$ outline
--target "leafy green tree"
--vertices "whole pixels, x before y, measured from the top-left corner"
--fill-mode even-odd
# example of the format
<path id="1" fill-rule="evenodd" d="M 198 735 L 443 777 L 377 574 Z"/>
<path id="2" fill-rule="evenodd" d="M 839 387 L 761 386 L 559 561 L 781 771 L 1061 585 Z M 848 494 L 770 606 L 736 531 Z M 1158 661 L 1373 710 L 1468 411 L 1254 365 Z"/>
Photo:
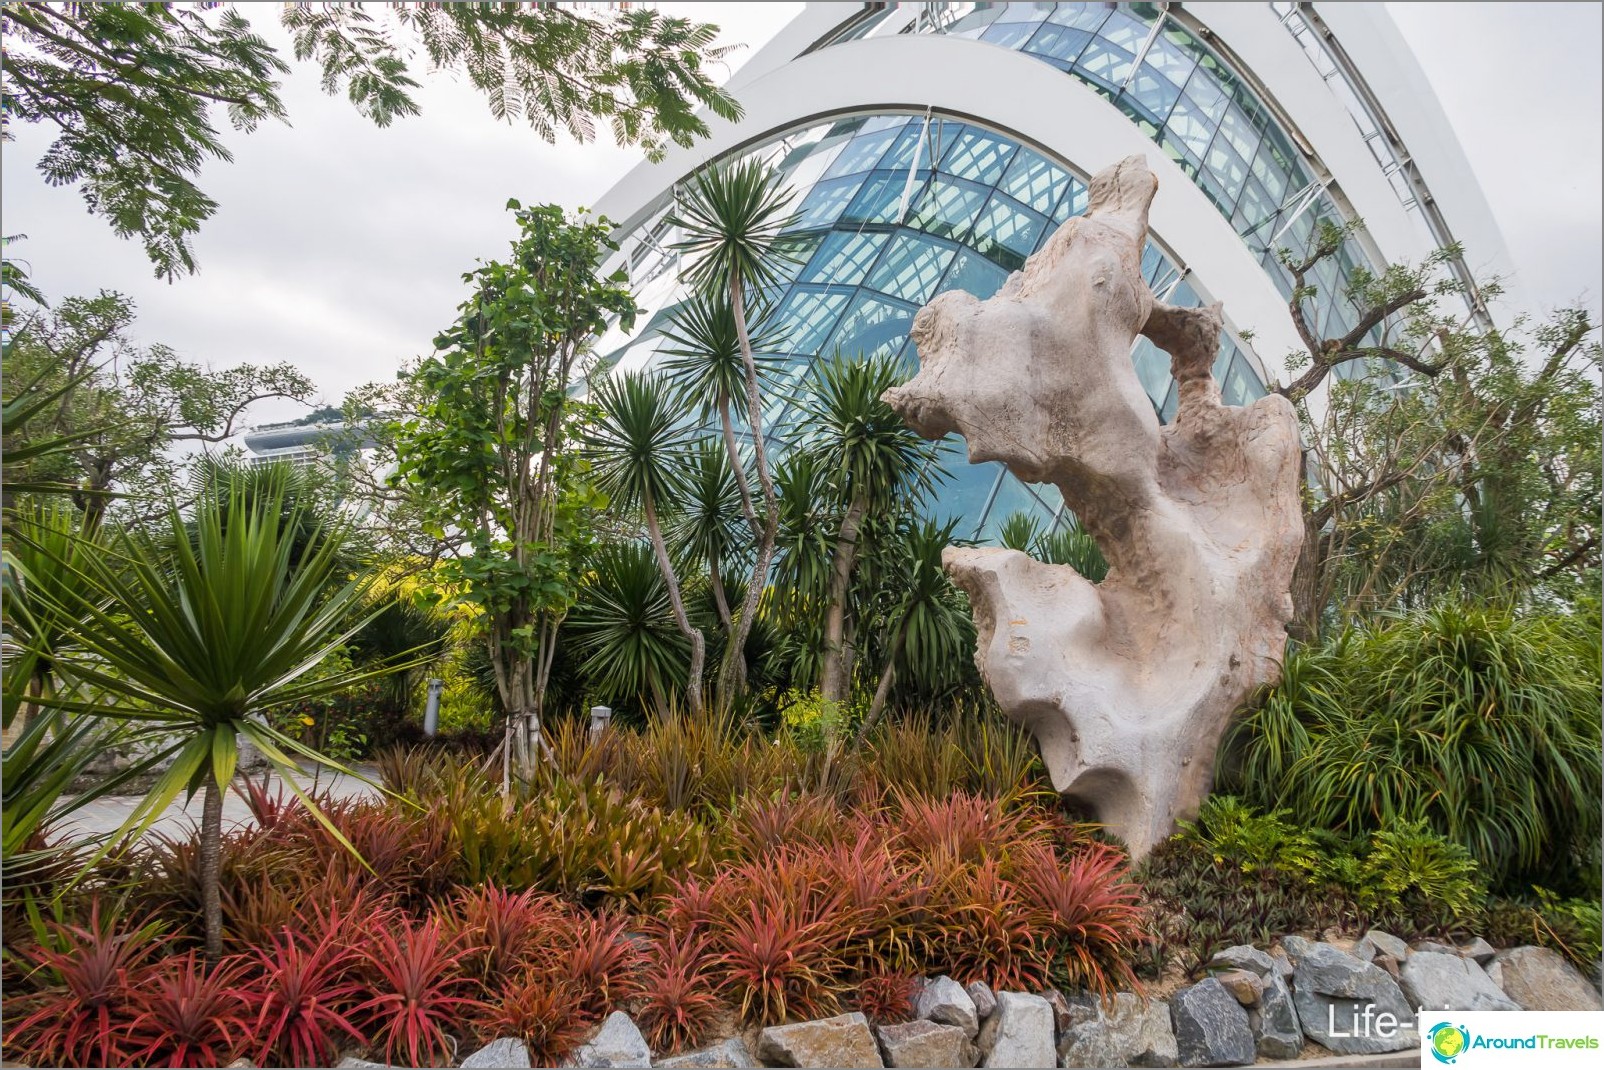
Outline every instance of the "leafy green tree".
<path id="1" fill-rule="evenodd" d="M 407 490 L 410 510 L 437 543 L 439 587 L 477 609 L 508 724 L 506 760 L 530 769 L 544 745 L 540 730 L 559 625 L 572 607 L 594 530 L 592 518 L 602 502 L 587 482 L 586 464 L 573 447 L 574 423 L 582 417 L 567 392 L 578 358 L 615 316 L 627 329 L 637 312 L 621 273 L 600 278 L 597 268 L 611 245 L 607 220 L 569 220 L 558 206 L 523 207 L 511 201 L 521 230 L 509 260 L 492 262 L 463 276 L 475 291 L 459 308 L 459 321 L 435 340 L 436 354 L 420 363 L 403 385 L 414 410 L 387 428 L 383 449 L 396 463 L 393 481 Z"/>
<path id="2" fill-rule="evenodd" d="M 172 448 L 184 442 L 217 444 L 235 435 L 252 404 L 271 398 L 308 399 L 314 392 L 313 384 L 289 362 L 263 366 L 244 364 L 218 371 L 184 360 L 167 346 L 138 347 L 131 336 L 136 310 L 130 298 L 103 290 L 94 297 L 67 297 L 52 310 L 35 310 L 19 317 L 3 358 L 5 382 L 27 385 L 17 398 L 53 396 L 41 412 L 21 426 L 5 425 L 5 451 L 16 478 L 67 486 L 88 527 L 96 526 L 110 505 L 110 492 L 165 497 L 171 490 L 180 461 Z M 53 439 L 63 447 L 38 458 L 19 453 L 35 443 Z"/>
<path id="3" fill-rule="evenodd" d="M 952 541 L 958 518 L 939 523 L 902 514 L 888 537 L 877 540 L 877 594 L 871 609 L 876 632 L 890 636 L 879 679 L 857 735 L 861 747 L 884 711 L 898 674 L 928 683 L 953 677 L 952 668 L 972 661 L 975 634 L 967 598 L 956 588 L 942 567 L 942 553 Z"/>
<path id="4" fill-rule="evenodd" d="M 331 833 L 346 842 L 296 782 L 293 754 L 327 764 L 321 755 L 272 728 L 263 715 L 277 707 L 331 695 L 381 674 L 382 670 L 362 670 L 314 678 L 311 670 L 341 647 L 358 626 L 368 576 L 346 579 L 341 552 L 345 528 L 325 527 L 295 560 L 295 542 L 281 502 L 269 495 L 252 504 L 236 496 L 225 507 L 215 498 L 197 502 L 192 519 L 173 505 L 159 531 L 127 530 L 117 534 L 110 553 L 80 554 L 53 563 L 74 574 L 74 583 L 61 593 L 61 613 L 82 621 L 70 650 L 58 655 L 74 678 L 99 691 L 92 699 L 62 694 L 43 701 L 49 708 L 129 723 L 133 742 L 149 744 L 148 756 L 135 767 L 143 772 L 170 758 L 171 764 L 131 813 L 124 828 L 140 833 L 183 792 L 203 792 L 200 857 L 207 958 L 214 962 L 221 956 L 222 928 L 219 885 L 222 794 L 236 772 L 239 738 L 251 740 Z"/>
<path id="5" fill-rule="evenodd" d="M 779 461 L 775 473 L 779 522 L 778 526 L 771 614 L 781 638 L 772 651 L 777 663 L 774 674 L 790 681 L 793 687 L 802 691 L 816 686 L 822 664 L 822 609 L 828 586 L 842 511 L 832 481 L 833 473 L 820 455 L 804 450 L 793 450 Z"/>
<path id="6" fill-rule="evenodd" d="M 671 391 L 664 380 L 632 372 L 608 377 L 597 386 L 593 399 L 602 413 L 587 437 L 586 452 L 592 464 L 598 489 L 607 494 L 615 508 L 641 514 L 662 576 L 675 623 L 691 648 L 686 683 L 686 705 L 694 717 L 703 713 L 702 685 L 706 648 L 704 634 L 689 620 L 679 577 L 668 551 L 662 516 L 684 494 L 690 450 Z"/>
<path id="7" fill-rule="evenodd" d="M 1320 288 L 1311 281 L 1352 229 L 1325 225 L 1317 231 L 1306 257 L 1280 254 L 1296 285 L 1289 312 L 1305 348 L 1286 358 L 1294 380 L 1272 387 L 1295 402 L 1307 450 L 1304 547 L 1293 583 L 1293 637 L 1311 642 L 1327 629 L 1381 610 L 1425 608 L 1444 596 L 1465 594 L 1537 603 L 1597 589 L 1600 573 L 1600 441 L 1604 412 L 1598 384 L 1602 353 L 1592 315 L 1581 309 L 1562 310 L 1535 327 L 1522 320 L 1502 329 L 1472 329 L 1456 299 L 1466 287 L 1436 275 L 1452 250 L 1440 251 L 1416 266 L 1393 265 L 1378 275 L 1359 268 L 1337 284 L 1356 310 L 1357 324 L 1338 338 L 1318 338 L 1306 309 Z M 1497 286 L 1482 286 L 1481 296 L 1496 296 Z"/>
<path id="8" fill-rule="evenodd" d="M 692 259 L 684 277 L 703 292 L 716 310 L 726 297 L 739 354 L 754 464 L 763 497 L 764 510 L 751 579 L 720 673 L 720 692 L 732 695 L 744 691 L 746 675 L 745 644 L 757 615 L 759 602 L 768 582 L 778 527 L 776 495 L 762 420 L 761 386 L 748 309 L 755 293 L 778 282 L 784 255 L 777 243 L 785 227 L 796 219 L 789 209 L 795 193 L 782 185 L 779 175 L 756 159 L 707 167 L 692 178 L 669 222 L 685 235 L 677 246 Z M 744 462 L 730 435 L 724 437 L 738 481 L 745 484 Z M 723 375 L 719 382 L 724 386 L 731 377 Z"/>
<path id="9" fill-rule="evenodd" d="M 852 579 L 866 517 L 916 505 L 929 490 L 932 449 L 880 396 L 901 380 L 897 358 L 888 356 L 861 360 L 835 359 L 818 364 L 813 390 L 805 404 L 812 435 L 804 447 L 820 455 L 834 479 L 834 492 L 842 507 L 840 526 L 836 535 L 824 608 L 823 663 L 819 689 L 825 701 L 841 703 L 851 695 L 852 653 L 846 633 Z"/>
<path id="10" fill-rule="evenodd" d="M 0 94 L 5 138 L 13 121 L 50 124 L 58 134 L 38 166 L 51 185 L 81 184 L 88 210 L 106 219 L 120 236 L 141 240 L 160 277 L 171 279 L 197 270 L 190 239 L 218 207 L 194 182 L 207 161 L 232 159 L 214 122 L 213 108 L 222 105 L 233 128 L 250 132 L 266 119 L 287 120 L 277 79 L 291 69 L 268 42 L 254 32 L 240 5 L 6 3 L 0 9 L 0 31 L 8 42 Z M 602 12 L 562 5 L 477 4 L 387 5 L 388 27 L 361 4 L 283 5 L 281 21 L 293 35 L 296 59 L 317 61 L 326 93 L 345 92 L 359 112 L 380 126 L 419 111 L 408 66 L 409 38 L 421 45 L 433 68 L 467 75 L 498 119 L 527 121 L 536 134 L 551 142 L 559 129 L 580 140 L 592 139 L 599 119 L 621 144 L 642 144 L 654 158 L 671 142 L 687 146 L 708 131 L 699 106 L 725 119 L 739 118 L 740 108 L 714 84 L 707 67 L 729 51 L 712 45 L 717 28 L 641 8 Z"/>

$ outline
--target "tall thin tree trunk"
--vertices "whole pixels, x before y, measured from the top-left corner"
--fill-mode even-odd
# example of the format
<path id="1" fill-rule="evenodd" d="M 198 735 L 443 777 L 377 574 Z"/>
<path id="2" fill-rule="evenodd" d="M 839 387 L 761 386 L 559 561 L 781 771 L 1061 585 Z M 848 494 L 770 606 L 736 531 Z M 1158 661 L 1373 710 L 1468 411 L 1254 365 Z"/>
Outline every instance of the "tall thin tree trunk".
<path id="1" fill-rule="evenodd" d="M 753 503 L 743 458 L 740 456 L 728 397 L 720 397 L 719 409 L 723 441 L 729 458 L 741 501 L 742 513 L 748 522 L 754 539 L 761 539 L 762 527 Z"/>
<path id="2" fill-rule="evenodd" d="M 215 966 L 222 956 L 222 918 L 220 898 L 220 860 L 221 852 L 222 792 L 217 782 L 213 763 L 208 759 L 205 768 L 203 806 L 199 845 L 203 915 L 205 928 L 205 956 L 209 966 Z"/>
<path id="3" fill-rule="evenodd" d="M 676 573 L 670 560 L 652 497 L 648 493 L 645 497 L 643 505 L 654 553 L 666 584 L 676 622 L 681 632 L 690 641 L 692 650 L 687 687 L 687 703 L 693 715 L 700 719 L 703 712 L 702 697 L 702 677 L 705 660 L 705 640 L 700 631 L 692 626 L 685 609 Z"/>
<path id="4" fill-rule="evenodd" d="M 872 699 L 871 704 L 856 736 L 856 745 L 861 748 L 884 710 L 895 675 L 895 667 L 904 647 L 909 624 L 908 616 L 904 616 L 893 639 L 893 643 Z"/>
<path id="5" fill-rule="evenodd" d="M 847 700 L 850 683 L 847 673 L 843 638 L 848 588 L 857 553 L 858 540 L 866 504 L 859 493 L 853 499 L 843 517 L 833 561 L 825 620 L 824 657 L 820 686 L 821 698 L 838 703 Z"/>
<path id="6" fill-rule="evenodd" d="M 776 492 L 768 464 L 762 425 L 761 401 L 757 370 L 745 318 L 743 282 L 737 273 L 732 273 L 730 282 L 732 306 L 746 381 L 748 417 L 753 437 L 754 457 L 765 505 L 765 513 L 751 580 L 721 677 L 725 677 L 721 691 L 730 697 L 745 690 L 746 683 L 745 643 L 750 633 L 767 579 L 777 535 L 778 513 Z"/>

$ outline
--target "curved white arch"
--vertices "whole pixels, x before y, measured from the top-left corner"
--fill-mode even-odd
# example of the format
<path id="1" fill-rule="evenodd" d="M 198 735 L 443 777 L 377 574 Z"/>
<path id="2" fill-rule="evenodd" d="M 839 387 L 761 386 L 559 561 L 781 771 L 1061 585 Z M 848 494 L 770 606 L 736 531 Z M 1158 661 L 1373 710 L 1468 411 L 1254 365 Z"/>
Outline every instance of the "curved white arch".
<path id="1" fill-rule="evenodd" d="M 1283 376 L 1282 356 L 1300 347 L 1282 296 L 1235 231 L 1186 175 L 1122 113 L 1089 88 L 1039 60 L 1001 47 L 966 39 L 901 35 L 841 43 L 766 69 L 738 87 L 746 117 L 737 123 L 711 119 L 711 135 L 692 148 L 673 148 L 661 162 L 639 164 L 594 206 L 628 233 L 649 219 L 675 184 L 708 163 L 806 125 L 840 115 L 889 110 L 934 111 L 973 120 L 1038 147 L 1082 173 L 1092 173 L 1129 155 L 1142 155 L 1161 181 L 1151 214 L 1152 232 L 1204 295 L 1224 302 L 1227 320 L 1234 330 L 1252 329 L 1257 360 L 1269 379 Z"/>

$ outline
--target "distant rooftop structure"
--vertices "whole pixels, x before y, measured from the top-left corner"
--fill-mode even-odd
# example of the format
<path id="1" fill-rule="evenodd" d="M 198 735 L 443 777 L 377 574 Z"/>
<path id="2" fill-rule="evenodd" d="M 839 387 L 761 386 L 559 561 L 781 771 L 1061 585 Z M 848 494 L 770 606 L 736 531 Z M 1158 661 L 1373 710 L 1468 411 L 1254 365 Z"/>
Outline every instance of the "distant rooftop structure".
<path id="1" fill-rule="evenodd" d="M 252 463 L 258 465 L 283 461 L 299 467 L 314 465 L 319 458 L 340 455 L 373 447 L 377 444 L 369 431 L 365 420 L 350 422 L 341 419 L 307 422 L 303 420 L 260 426 L 246 433 L 243 439 Z"/>

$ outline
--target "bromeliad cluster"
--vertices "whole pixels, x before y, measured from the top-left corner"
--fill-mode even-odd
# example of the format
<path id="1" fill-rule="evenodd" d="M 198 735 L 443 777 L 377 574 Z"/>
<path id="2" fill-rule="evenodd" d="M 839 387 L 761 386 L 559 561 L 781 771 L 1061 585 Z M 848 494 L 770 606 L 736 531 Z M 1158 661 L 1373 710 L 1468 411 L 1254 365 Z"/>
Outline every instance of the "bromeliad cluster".
<path id="1" fill-rule="evenodd" d="M 916 977 L 943 973 L 1005 989 L 1059 988 L 1104 993 L 1130 987 L 1143 922 L 1122 853 L 1093 839 L 1028 793 L 928 795 L 864 775 L 831 776 L 828 787 L 736 792 L 717 807 L 684 793 L 679 807 L 620 791 L 604 774 L 557 774 L 512 807 L 469 761 L 389 762 L 405 793 L 385 800 L 325 804 L 326 828 L 303 807 L 260 790 L 248 792 L 256 823 L 226 835 L 223 846 L 225 956 L 209 969 L 200 952 L 199 858 L 192 842 L 159 838 L 98 865 L 59 919 L 34 922 L 32 940 L 8 942 L 7 1049 L 35 1065 L 220 1065 L 242 1055 L 262 1065 L 330 1065 L 346 1051 L 365 1050 L 391 1064 L 431 1065 L 498 1036 L 521 1036 L 538 1065 L 560 1062 L 610 1010 L 628 1009 L 658 1053 L 689 1048 L 738 1025 L 766 1025 L 858 1009 L 882 1023 L 905 1017 Z"/>

